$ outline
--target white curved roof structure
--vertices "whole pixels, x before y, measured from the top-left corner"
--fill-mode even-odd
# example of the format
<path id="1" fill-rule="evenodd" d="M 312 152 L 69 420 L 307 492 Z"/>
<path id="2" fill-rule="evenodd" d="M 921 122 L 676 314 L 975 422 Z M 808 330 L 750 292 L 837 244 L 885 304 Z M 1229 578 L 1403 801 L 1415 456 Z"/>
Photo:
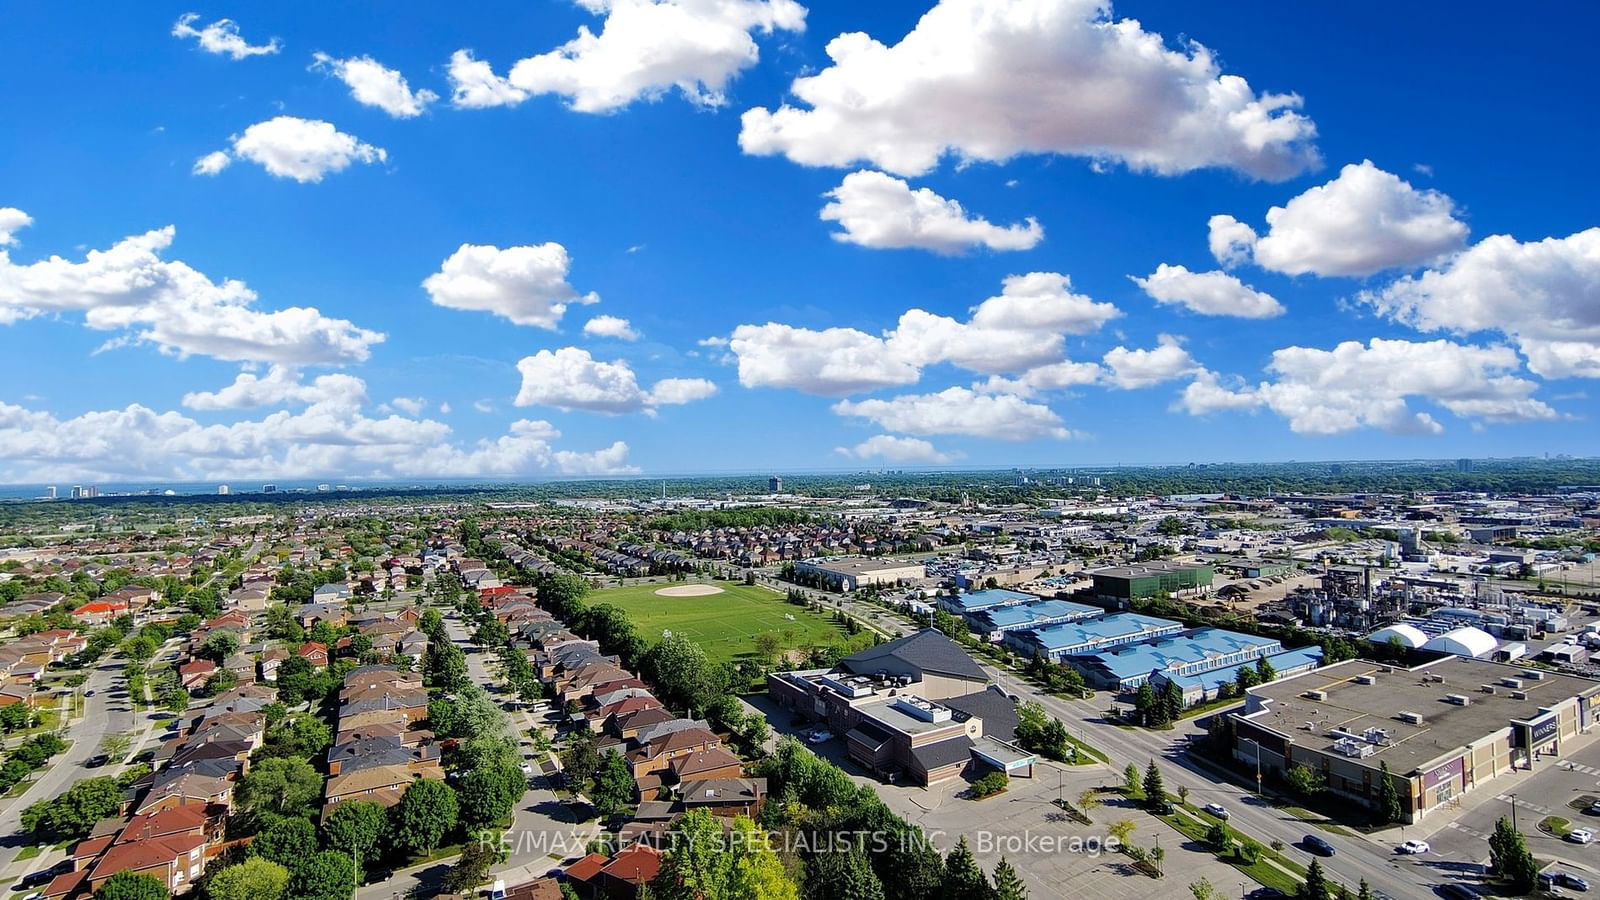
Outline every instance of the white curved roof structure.
<path id="1" fill-rule="evenodd" d="M 1487 656 L 1498 646 L 1497 640 L 1488 633 L 1473 627 L 1462 627 L 1444 633 L 1430 640 L 1423 645 L 1423 649 L 1445 652 L 1460 656 L 1479 658 Z"/>
<path id="2" fill-rule="evenodd" d="M 1388 644 L 1392 638 L 1397 638 L 1402 645 L 1413 649 L 1421 647 L 1428 642 L 1427 635 L 1415 626 L 1408 624 L 1401 623 L 1384 628 L 1368 636 L 1368 641 L 1377 644 Z"/>

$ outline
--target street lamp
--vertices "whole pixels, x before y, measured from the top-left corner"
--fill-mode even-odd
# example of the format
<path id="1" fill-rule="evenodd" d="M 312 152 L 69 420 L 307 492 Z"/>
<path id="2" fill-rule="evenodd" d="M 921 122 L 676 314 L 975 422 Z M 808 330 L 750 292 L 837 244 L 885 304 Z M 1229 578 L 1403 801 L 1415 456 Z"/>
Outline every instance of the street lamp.
<path id="1" fill-rule="evenodd" d="M 1516 803 L 1517 793 L 1512 793 L 1507 795 L 1511 806 L 1513 825 L 1513 829 L 1514 831 L 1518 830 L 1516 822 Z"/>

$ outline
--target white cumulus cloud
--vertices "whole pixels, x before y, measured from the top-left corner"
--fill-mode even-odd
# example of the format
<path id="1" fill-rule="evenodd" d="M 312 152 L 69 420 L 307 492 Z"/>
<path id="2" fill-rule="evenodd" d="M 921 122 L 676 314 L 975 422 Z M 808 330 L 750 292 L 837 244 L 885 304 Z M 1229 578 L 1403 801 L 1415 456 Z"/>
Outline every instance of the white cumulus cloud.
<path id="1" fill-rule="evenodd" d="M 314 307 L 294 307 L 266 312 L 255 307 L 257 295 L 242 281 L 229 279 L 217 282 L 185 263 L 160 258 L 175 238 L 175 228 L 169 226 L 123 239 L 106 250 L 89 250 L 81 263 L 56 256 L 26 264 L 15 264 L 6 250 L 0 247 L 0 325 L 40 315 L 82 312 L 84 324 L 91 329 L 124 332 L 116 343 L 141 340 L 180 357 L 195 354 L 226 360 L 305 365 L 359 362 L 368 359 L 371 346 L 384 340 L 385 335 L 321 313 Z"/>
<path id="2" fill-rule="evenodd" d="M 363 380 L 355 376 L 339 373 L 321 375 L 308 383 L 302 381 L 299 372 L 291 366 L 272 365 L 264 376 L 248 371 L 241 371 L 232 383 L 216 391 L 186 393 L 181 404 L 191 409 L 211 411 L 245 409 L 273 406 L 300 406 L 316 404 L 361 405 L 366 399 L 366 386 Z"/>
<path id="3" fill-rule="evenodd" d="M 633 370 L 625 360 L 609 362 L 594 359 L 588 351 L 573 346 L 554 350 L 542 350 L 519 361 L 517 367 L 523 380 L 514 402 L 518 406 L 544 405 L 564 410 L 580 410 L 615 415 L 638 412 L 653 413 L 658 406 L 684 404 L 704 399 L 716 393 L 716 386 L 706 379 L 672 378 L 658 381 L 648 391 L 641 387 Z"/>
<path id="4" fill-rule="evenodd" d="M 1013 395 L 979 393 L 964 387 L 952 387 L 936 393 L 857 401 L 838 401 L 832 408 L 836 414 L 865 419 L 886 430 L 917 435 L 965 435 L 996 440 L 1023 441 L 1045 438 L 1065 439 L 1072 436 L 1057 414 L 1045 406 Z"/>
<path id="5" fill-rule="evenodd" d="M 968 161 L 1003 161 L 1019 154 L 1055 153 L 1121 162 L 1135 170 L 1174 174 L 1207 167 L 1227 167 L 1258 178 L 1283 180 L 1317 164 L 1312 121 L 1300 114 L 1298 95 L 1258 93 L 1240 76 L 1223 73 L 1209 49 L 1191 41 L 1176 49 L 1132 19 L 1113 19 L 1104 0 L 941 0 L 895 45 L 886 45 L 861 32 L 839 34 L 825 47 L 833 65 L 793 81 L 790 91 L 802 105 L 752 109 L 743 114 L 739 145 L 749 154 L 783 154 L 804 165 L 846 166 L 862 161 L 901 175 L 919 175 L 935 167 L 946 153 Z"/>
<path id="6" fill-rule="evenodd" d="M 640 335 L 632 326 L 628 319 L 609 315 L 598 315 L 588 320 L 582 329 L 584 334 L 595 337 L 609 338 L 626 341 L 634 341 L 639 339 Z"/>
<path id="7" fill-rule="evenodd" d="M 1260 267 L 1292 275 L 1365 276 L 1387 269 L 1416 266 L 1460 248 L 1468 235 L 1468 225 L 1456 218 L 1453 200 L 1435 190 L 1418 190 L 1402 179 L 1365 161 L 1345 166 L 1335 180 L 1310 189 L 1266 213 L 1268 232 L 1254 239 L 1254 230 L 1229 216 L 1214 216 L 1210 222 L 1210 245 L 1215 256 L 1226 265 L 1238 262 L 1248 252 Z"/>
<path id="8" fill-rule="evenodd" d="M 566 249 L 560 243 L 548 242 L 541 245 L 502 247 L 463 244 L 442 263 L 440 271 L 424 279 L 423 286 L 435 304 L 453 309 L 490 312 L 517 324 L 554 330 L 571 304 L 585 305 L 599 302 L 598 294 L 577 292 L 567 281 L 571 261 Z"/>
<path id="9" fill-rule="evenodd" d="M 0 247 L 16 244 L 15 232 L 32 224 L 31 216 L 19 209 L 11 207 L 0 208 Z"/>
<path id="10" fill-rule="evenodd" d="M 432 91 L 425 89 L 413 92 L 406 80 L 400 72 L 386 67 L 370 56 L 363 56 L 341 59 L 319 52 L 314 55 L 313 69 L 326 72 L 344 82 L 357 102 L 378 108 L 395 118 L 411 118 L 421 115 L 439 96 Z"/>
<path id="11" fill-rule="evenodd" d="M 1404 434 L 1437 434 L 1444 428 L 1431 413 L 1410 408 L 1409 397 L 1431 402 L 1461 418 L 1500 422 L 1551 420 L 1561 418 L 1558 412 L 1534 396 L 1539 384 L 1517 374 L 1522 364 L 1511 347 L 1465 345 L 1443 340 L 1417 342 L 1374 338 L 1365 344 L 1358 341 L 1341 342 L 1331 350 L 1297 346 L 1276 350 L 1267 369 L 1274 377 L 1255 386 L 1226 386 L 1213 374 L 1205 371 L 1184 391 L 1178 406 L 1193 414 L 1264 407 L 1287 419 L 1292 432 L 1324 436 L 1368 427 Z"/>
<path id="12" fill-rule="evenodd" d="M 1246 285 L 1233 275 L 1221 271 L 1192 272 L 1183 266 L 1162 263 L 1149 277 L 1130 277 L 1149 296 L 1159 304 L 1180 305 L 1202 315 L 1248 318 L 1270 318 L 1282 315 L 1286 310 L 1274 297 Z"/>
<path id="13" fill-rule="evenodd" d="M 1182 345 L 1179 338 L 1164 334 L 1158 336 L 1158 345 L 1151 349 L 1131 349 L 1124 346 L 1113 348 L 1104 355 L 1103 362 L 1109 370 L 1108 381 L 1115 386 L 1124 389 L 1138 389 L 1201 372 L 1202 368 Z"/>
<path id="14" fill-rule="evenodd" d="M 871 437 L 851 447 L 841 446 L 834 449 L 836 453 L 850 458 L 863 460 L 876 459 L 897 463 L 943 464 L 959 458 L 962 454 L 941 452 L 929 441 L 917 438 L 880 434 Z"/>
<path id="15" fill-rule="evenodd" d="M 720 106 L 731 78 L 755 63 L 760 53 L 751 32 L 803 31 L 806 10 L 793 0 L 578 0 L 583 9 L 606 17 L 598 34 L 582 25 L 574 38 L 556 49 L 517 61 L 504 79 L 464 49 L 452 57 L 449 72 L 453 87 L 453 103 L 462 107 L 513 105 L 535 95 L 554 94 L 565 97 L 573 110 L 592 113 L 612 112 L 640 99 L 654 99 L 675 88 L 695 105 Z"/>
<path id="16" fill-rule="evenodd" d="M 1024 223 L 1005 226 L 992 224 L 986 218 L 970 216 L 958 201 L 947 199 L 926 188 L 912 189 L 906 181 L 878 172 L 862 170 L 846 175 L 840 185 L 824 195 L 832 199 L 820 212 L 821 220 L 838 222 L 844 229 L 831 235 L 839 241 L 877 249 L 923 249 L 943 254 L 958 254 L 978 245 L 996 251 L 1030 249 L 1044 238 L 1043 228 L 1030 216 Z"/>
<path id="17" fill-rule="evenodd" d="M 253 56 L 275 54 L 282 48 L 276 37 L 261 45 L 251 45 L 241 36 L 237 23 L 229 19 L 219 19 L 198 29 L 193 26 L 200 19 L 197 13 L 184 13 L 174 24 L 171 33 L 175 37 L 196 39 L 198 47 L 209 53 L 229 56 L 236 61 Z"/>
<path id="18" fill-rule="evenodd" d="M 340 172 L 357 162 L 368 164 L 386 161 L 386 150 L 362 142 L 354 136 L 341 132 L 329 122 L 284 115 L 254 124 L 232 138 L 230 150 L 214 151 L 200 158 L 192 168 L 195 175 L 215 175 L 228 165 L 230 158 L 259 163 L 269 174 L 305 183 L 320 182 L 327 174 Z"/>
<path id="19" fill-rule="evenodd" d="M 1447 261 L 1442 267 L 1402 278 L 1382 289 L 1362 293 L 1359 297 L 1382 313 L 1421 330 L 1461 333 L 1500 331 L 1515 340 L 1533 372 L 1547 378 L 1600 377 L 1600 230 L 1598 226 L 1563 237 L 1523 243 L 1507 235 L 1492 235 Z"/>

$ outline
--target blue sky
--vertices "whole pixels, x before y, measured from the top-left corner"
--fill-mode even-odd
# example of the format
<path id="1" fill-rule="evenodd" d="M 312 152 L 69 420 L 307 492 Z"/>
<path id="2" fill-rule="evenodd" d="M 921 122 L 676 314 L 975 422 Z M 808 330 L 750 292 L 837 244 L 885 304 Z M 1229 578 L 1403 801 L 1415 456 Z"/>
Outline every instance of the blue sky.
<path id="1" fill-rule="evenodd" d="M 1600 249 L 1589 48 L 1597 13 L 1571 6 L 1560 24 L 1478 3 L 1437 10 L 1372 4 L 1119 4 L 1107 14 L 1074 0 L 803 5 L 792 0 L 590 0 L 481 7 L 113 4 L 12 6 L 0 13 L 0 117 L 9 127 L 0 158 L 0 481 L 563 474 L 936 465 L 1017 465 L 1593 453 L 1592 392 L 1600 372 Z"/>

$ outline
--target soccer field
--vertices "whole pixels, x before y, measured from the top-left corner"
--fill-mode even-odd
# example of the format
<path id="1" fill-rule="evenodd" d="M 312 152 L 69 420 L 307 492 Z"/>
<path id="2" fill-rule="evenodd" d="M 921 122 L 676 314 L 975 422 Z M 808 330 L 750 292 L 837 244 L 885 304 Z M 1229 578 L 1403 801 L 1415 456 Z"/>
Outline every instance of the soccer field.
<path id="1" fill-rule="evenodd" d="M 647 642 L 657 641 L 665 630 L 685 635 L 701 645 L 713 661 L 732 661 L 753 653 L 753 637 L 769 630 L 784 636 L 784 646 L 789 649 L 841 643 L 845 636 L 843 629 L 821 614 L 787 603 L 783 596 L 765 588 L 730 582 L 713 582 L 723 592 L 704 596 L 660 596 L 656 591 L 674 584 L 649 584 L 599 590 L 585 597 L 589 605 L 610 604 L 624 609 Z"/>

